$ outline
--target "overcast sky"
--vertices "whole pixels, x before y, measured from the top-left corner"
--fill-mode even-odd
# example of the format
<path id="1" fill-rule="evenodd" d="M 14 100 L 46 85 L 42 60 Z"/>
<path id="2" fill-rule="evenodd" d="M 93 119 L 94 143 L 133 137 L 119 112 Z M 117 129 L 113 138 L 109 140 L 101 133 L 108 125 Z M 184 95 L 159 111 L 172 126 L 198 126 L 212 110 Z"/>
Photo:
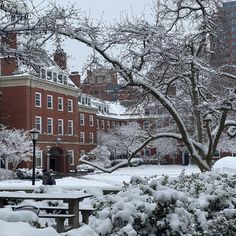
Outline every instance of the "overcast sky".
<path id="1" fill-rule="evenodd" d="M 127 15 L 132 17 L 132 15 L 141 16 L 143 12 L 148 18 L 150 15 L 151 4 L 154 0 L 117 0 L 119 1 L 111 0 L 69 0 L 71 1 L 63 0 L 56 0 L 55 2 L 58 4 L 62 4 L 65 6 L 71 3 L 75 3 L 76 7 L 82 10 L 81 11 L 86 13 L 86 15 L 94 19 L 102 20 L 107 23 L 112 22 L 116 19 L 118 20 L 122 18 L 122 16 Z M 68 66 L 71 71 L 79 71 L 80 74 L 82 74 L 82 69 L 87 57 L 89 53 L 89 49 L 77 42 L 71 41 L 73 40 L 68 40 L 64 49 L 67 53 L 69 57 L 68 62 Z"/>

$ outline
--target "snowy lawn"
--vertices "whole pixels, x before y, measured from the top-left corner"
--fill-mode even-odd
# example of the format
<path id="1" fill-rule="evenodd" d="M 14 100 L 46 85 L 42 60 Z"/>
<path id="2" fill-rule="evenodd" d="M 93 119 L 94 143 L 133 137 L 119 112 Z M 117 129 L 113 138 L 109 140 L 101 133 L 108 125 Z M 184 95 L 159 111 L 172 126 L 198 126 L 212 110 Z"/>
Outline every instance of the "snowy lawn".
<path id="1" fill-rule="evenodd" d="M 84 225 L 78 229 L 74 229 L 65 233 L 58 234 L 55 229 L 51 226 L 54 222 L 41 219 L 29 212 L 13 212 L 10 208 L 0 209 L 0 218 L 1 236 L 43 236 L 47 235 L 77 236 L 77 235 L 88 236 L 109 235 L 128 235 L 130 236 L 141 235 L 142 230 L 152 233 L 149 235 L 155 235 L 156 231 L 161 232 L 177 232 L 181 231 L 186 236 L 188 232 L 197 233 L 200 227 L 202 233 L 205 232 L 218 231 L 213 225 L 220 225 L 218 221 L 222 221 L 222 227 L 224 224 L 234 225 L 234 218 L 236 214 L 234 207 L 236 200 L 231 193 L 235 191 L 228 182 L 232 182 L 232 178 L 226 181 L 227 176 L 223 176 L 214 172 L 210 173 L 202 174 L 198 177 L 197 175 L 178 177 L 184 169 L 187 175 L 200 173 L 196 166 L 153 166 L 149 165 L 129 168 L 125 168 L 118 170 L 111 174 L 101 173 L 95 173 L 77 178 L 69 177 L 57 179 L 57 186 L 41 186 L 41 181 L 36 181 L 36 190 L 43 190 L 49 193 L 52 192 L 59 194 L 68 190 L 75 191 L 82 189 L 94 194 L 99 201 L 96 206 L 100 211 L 97 217 L 91 216 L 90 221 L 91 225 Z M 27 188 L 31 187 L 31 181 L 15 180 L 5 180 L 0 182 L 0 188 Z M 103 197 L 99 189 L 106 188 L 119 187 L 123 187 L 123 181 L 127 183 L 132 182 L 132 184 L 128 184 L 123 191 L 116 195 L 110 195 Z M 153 222 L 148 221 L 154 217 L 157 217 L 159 224 L 153 227 Z M 208 210 L 213 211 L 213 216 L 220 216 L 215 219 L 209 219 Z M 156 176 L 150 183 L 144 177 Z M 44 226 L 46 222 L 49 227 L 37 229 L 37 225 Z M 235 228 L 227 227 L 228 232 L 233 233 Z M 93 200 L 86 199 L 85 204 L 91 204 Z M 27 200 L 22 204 L 32 204 L 31 200 Z M 214 213 L 214 207 L 223 209 Z M 169 178 L 163 177 L 164 174 L 176 178 Z M 219 199 L 223 199 L 217 207 Z M 195 223 L 191 221 L 198 219 Z M 39 203 L 34 201 L 34 205 Z M 138 228 L 134 228 L 137 223 Z M 154 216 L 152 212 L 156 212 Z"/>

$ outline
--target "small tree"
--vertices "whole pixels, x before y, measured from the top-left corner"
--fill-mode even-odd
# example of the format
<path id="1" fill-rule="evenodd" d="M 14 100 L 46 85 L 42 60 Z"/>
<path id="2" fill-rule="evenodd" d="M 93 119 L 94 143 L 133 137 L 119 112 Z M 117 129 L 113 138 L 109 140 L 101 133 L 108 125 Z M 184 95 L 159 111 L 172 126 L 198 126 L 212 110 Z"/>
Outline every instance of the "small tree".
<path id="1" fill-rule="evenodd" d="M 121 166 L 126 166 L 129 162 L 137 153 L 143 149 L 143 143 L 148 136 L 148 131 L 141 129 L 140 125 L 136 122 L 130 122 L 129 124 L 116 127 L 107 132 L 100 132 L 98 138 L 99 142 L 99 146 L 94 149 L 86 156 L 86 155 L 79 160 L 83 163 L 89 164 L 97 168 L 106 172 L 111 172 L 118 168 L 123 167 Z M 110 168 L 104 168 L 105 166 L 109 166 L 111 156 L 114 157 L 121 155 L 127 157 L 122 162 L 115 166 Z"/>
<path id="2" fill-rule="evenodd" d="M 32 154 L 32 142 L 30 139 L 29 132 L 27 131 L 16 129 L 7 129 L 5 126 L 1 125 L 0 128 L 0 156 L 1 156 L 5 155 L 10 163 L 12 163 L 13 169 L 13 171 L 15 171 L 19 163 L 23 161 L 29 161 Z"/>

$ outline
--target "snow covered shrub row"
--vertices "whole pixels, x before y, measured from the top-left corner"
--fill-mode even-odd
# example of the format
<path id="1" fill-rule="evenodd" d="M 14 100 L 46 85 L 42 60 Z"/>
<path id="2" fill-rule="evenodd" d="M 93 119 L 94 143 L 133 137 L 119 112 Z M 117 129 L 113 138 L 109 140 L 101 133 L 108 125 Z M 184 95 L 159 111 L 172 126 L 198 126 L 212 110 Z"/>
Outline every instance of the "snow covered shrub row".
<path id="1" fill-rule="evenodd" d="M 16 170 L 16 174 L 19 179 L 32 179 L 32 174 L 33 170 L 28 168 L 19 168 Z M 36 167 L 35 172 L 35 177 L 38 178 L 42 178 L 43 173 L 42 170 L 43 169 L 37 169 Z"/>
<path id="2" fill-rule="evenodd" d="M 236 183 L 236 175 L 231 175 L 209 172 L 210 173 L 193 174 L 188 176 L 183 173 L 178 178 L 171 178 L 164 176 L 160 179 L 145 179 L 138 177 L 132 177 L 130 184 L 125 184 L 122 191 L 115 195 L 109 195 L 102 198 L 96 203 L 97 213 L 94 220 L 92 222 L 91 227 L 100 235 L 126 235 L 133 236 L 138 235 L 142 236 L 163 235 L 205 235 L 209 236 L 218 235 L 236 235 L 236 193 L 235 189 Z"/>

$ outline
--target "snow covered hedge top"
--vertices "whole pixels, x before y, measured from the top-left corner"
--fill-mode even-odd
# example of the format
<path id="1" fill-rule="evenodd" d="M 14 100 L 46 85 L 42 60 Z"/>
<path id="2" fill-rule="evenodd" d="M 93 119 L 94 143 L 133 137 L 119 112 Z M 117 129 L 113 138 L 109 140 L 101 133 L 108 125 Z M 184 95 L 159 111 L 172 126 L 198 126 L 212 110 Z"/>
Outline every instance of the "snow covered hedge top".
<path id="1" fill-rule="evenodd" d="M 96 216 L 91 225 L 99 235 L 200 235 L 223 235 L 232 235 L 236 233 L 235 222 L 236 211 L 235 208 L 236 203 L 235 180 L 236 175 L 229 175 L 211 172 L 210 173 L 194 174 L 188 176 L 183 173 L 178 178 L 171 178 L 164 176 L 160 179 L 145 179 L 138 177 L 132 177 L 130 184 L 125 184 L 123 190 L 116 195 L 110 195 L 99 200 L 96 205 L 98 211 Z"/>

